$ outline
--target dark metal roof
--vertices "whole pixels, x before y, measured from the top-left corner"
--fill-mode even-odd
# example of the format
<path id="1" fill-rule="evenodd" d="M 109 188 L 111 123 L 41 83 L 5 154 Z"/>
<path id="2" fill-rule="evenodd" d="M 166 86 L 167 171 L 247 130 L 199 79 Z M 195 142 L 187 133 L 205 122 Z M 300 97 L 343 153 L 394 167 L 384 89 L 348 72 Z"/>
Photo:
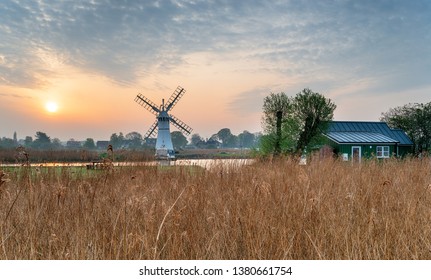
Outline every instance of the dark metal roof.
<path id="1" fill-rule="evenodd" d="M 326 135 L 327 137 L 335 142 L 340 144 L 345 143 L 357 143 L 378 144 L 382 143 L 389 144 L 394 144 L 399 142 L 380 133 L 368 132 L 328 132 Z"/>
<path id="2" fill-rule="evenodd" d="M 384 122 L 372 122 L 350 121 L 331 121 L 328 128 L 327 134 L 331 132 L 362 132 L 377 133 L 387 137 L 396 142 L 399 142 L 399 145 L 413 145 L 412 141 L 409 138 L 405 133 L 405 132 L 399 129 L 392 129 Z"/>
<path id="3" fill-rule="evenodd" d="M 397 136 L 395 137 L 393 138 L 396 139 L 400 142 L 400 145 L 413 145 L 413 143 L 407 135 L 402 129 L 391 129 L 392 133 L 395 133 L 393 134 Z"/>

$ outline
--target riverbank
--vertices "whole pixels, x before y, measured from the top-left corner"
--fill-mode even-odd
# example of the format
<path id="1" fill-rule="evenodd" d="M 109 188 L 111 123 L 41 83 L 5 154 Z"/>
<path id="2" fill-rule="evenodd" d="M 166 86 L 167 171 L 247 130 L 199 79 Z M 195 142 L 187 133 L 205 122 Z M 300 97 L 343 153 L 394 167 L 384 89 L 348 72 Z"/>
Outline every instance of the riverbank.
<path id="1" fill-rule="evenodd" d="M 22 150 L 10 149 L 0 149 L 0 163 L 15 164 L 25 164 L 30 163 L 35 164 L 56 162 L 65 163 L 90 162 L 102 160 L 111 156 L 104 150 L 35 150 L 29 149 L 25 150 L 25 154 Z M 252 152 L 248 149 L 186 149 L 180 150 L 176 153 L 176 159 L 186 160 L 189 159 L 239 159 L 252 158 Z M 148 149 L 143 150 L 114 150 L 113 156 L 114 158 L 114 162 L 145 162 L 154 160 L 154 150 Z"/>
<path id="2" fill-rule="evenodd" d="M 223 166 L 238 166 L 249 165 L 255 161 L 252 159 L 180 159 L 168 162 L 160 161 L 152 160 L 154 161 L 136 162 L 114 162 L 108 165 L 102 166 L 103 165 L 98 165 L 93 162 L 56 162 L 34 163 L 30 163 L 29 165 L 25 165 L 14 163 L 0 163 L 0 168 L 10 169 L 11 168 L 20 168 L 26 166 L 34 168 L 51 168 L 55 167 L 64 168 L 70 167 L 71 168 L 81 168 L 91 170 L 95 170 L 110 169 L 107 167 L 111 166 L 112 168 L 131 167 L 165 166 L 198 166 L 206 169 L 210 169 L 214 167 Z"/>

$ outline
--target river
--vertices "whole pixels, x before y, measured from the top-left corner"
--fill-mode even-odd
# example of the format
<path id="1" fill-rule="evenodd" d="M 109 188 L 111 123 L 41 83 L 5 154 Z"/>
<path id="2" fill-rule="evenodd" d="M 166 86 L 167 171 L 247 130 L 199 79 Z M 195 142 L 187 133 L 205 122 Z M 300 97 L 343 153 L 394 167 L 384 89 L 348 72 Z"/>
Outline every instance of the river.
<path id="1" fill-rule="evenodd" d="M 114 162 L 113 165 L 118 167 L 123 166 L 154 166 L 158 165 L 167 166 L 198 166 L 202 167 L 206 169 L 210 169 L 216 166 L 224 165 L 227 166 L 237 166 L 248 165 L 255 161 L 253 159 L 181 159 L 169 162 L 163 161 L 134 162 Z M 93 164 L 92 162 L 75 162 L 71 163 L 53 162 L 47 163 L 31 163 L 30 166 L 33 167 L 86 167 Z M 7 164 L 1 163 L 0 167 L 18 167 L 23 164 Z M 95 162 L 96 165 L 99 162 Z"/>

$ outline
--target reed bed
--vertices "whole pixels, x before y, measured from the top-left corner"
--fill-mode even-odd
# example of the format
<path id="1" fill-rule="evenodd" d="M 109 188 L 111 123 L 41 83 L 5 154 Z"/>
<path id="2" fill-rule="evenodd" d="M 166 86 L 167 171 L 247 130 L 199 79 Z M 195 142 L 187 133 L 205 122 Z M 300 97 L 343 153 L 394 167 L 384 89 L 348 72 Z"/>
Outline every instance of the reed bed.
<path id="1" fill-rule="evenodd" d="M 431 259 L 431 167 L 430 158 L 363 162 L 355 165 L 330 159 L 312 161 L 303 167 L 294 160 L 286 158 L 268 162 L 260 162 L 247 166 L 216 166 L 209 170 L 179 166 L 170 168 L 138 167 L 119 168 L 87 173 L 64 167 L 60 172 L 48 169 L 42 171 L 26 166 L 11 170 L 4 170 L 0 187 L 0 259 L 257 259 Z"/>

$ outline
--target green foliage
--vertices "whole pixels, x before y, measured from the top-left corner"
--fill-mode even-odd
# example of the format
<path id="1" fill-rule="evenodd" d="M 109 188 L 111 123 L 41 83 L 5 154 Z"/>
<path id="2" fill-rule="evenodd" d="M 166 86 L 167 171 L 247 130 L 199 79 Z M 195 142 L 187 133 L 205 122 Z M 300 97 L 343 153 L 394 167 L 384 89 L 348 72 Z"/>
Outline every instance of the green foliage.
<path id="1" fill-rule="evenodd" d="M 90 150 L 96 149 L 96 146 L 94 140 L 91 138 L 87 138 L 83 146 L 83 148 Z"/>
<path id="2" fill-rule="evenodd" d="M 261 156 L 267 156 L 273 154 L 274 154 L 274 147 L 277 140 L 277 136 L 276 133 L 269 133 L 271 134 L 266 134 L 259 137 L 258 145 L 259 149 L 258 150 L 258 154 Z M 282 154 L 286 154 L 294 152 L 293 151 L 293 146 L 288 137 L 283 136 L 280 143 L 280 147 L 282 152 Z"/>
<path id="3" fill-rule="evenodd" d="M 191 139 L 191 144 L 196 147 L 204 140 L 199 134 L 195 133 L 196 134 L 192 134 Z"/>
<path id="4" fill-rule="evenodd" d="M 219 141 L 220 140 L 222 143 L 222 147 L 226 148 L 230 148 L 235 147 L 238 145 L 238 138 L 237 136 L 232 134 L 231 130 L 228 128 L 223 128 L 216 134 Z"/>
<path id="5" fill-rule="evenodd" d="M 123 134 L 121 131 L 118 135 L 115 133 L 112 134 L 110 138 L 110 144 L 116 149 L 117 149 L 121 148 L 123 144 L 125 139 Z"/>
<path id="6" fill-rule="evenodd" d="M 311 143 L 316 141 L 316 137 L 320 136 L 323 131 L 325 131 L 327 123 L 332 120 L 334 110 L 336 109 L 336 105 L 331 100 L 326 98 L 322 95 L 314 92 L 307 88 L 295 96 L 292 117 L 295 121 L 298 121 L 301 129 L 296 147 L 296 151 L 302 151 Z"/>
<path id="7" fill-rule="evenodd" d="M 264 113 L 262 122 L 263 128 L 267 135 L 261 140 L 260 145 L 262 154 L 276 152 L 278 146 L 282 153 L 301 153 L 308 147 L 319 145 L 322 143 L 321 133 L 326 129 L 328 122 L 332 120 L 334 111 L 336 106 L 331 100 L 326 98 L 322 95 L 314 92 L 307 88 L 300 92 L 293 98 L 288 97 L 285 93 L 271 94 L 264 99 L 263 112 Z M 277 132 L 277 111 L 282 117 L 281 132 Z"/>
<path id="8" fill-rule="evenodd" d="M 270 95 L 264 98 L 262 124 L 264 132 L 268 133 L 272 133 L 276 131 L 276 116 L 277 112 L 282 112 L 282 117 L 285 118 L 292 107 L 291 100 L 285 93 L 281 92 L 276 94 L 271 92 Z"/>
<path id="9" fill-rule="evenodd" d="M 186 137 L 179 131 L 174 131 L 172 132 L 171 133 L 172 143 L 174 147 L 174 149 L 179 149 L 183 148 L 187 145 L 188 141 Z"/>
<path id="10" fill-rule="evenodd" d="M 386 122 L 390 127 L 404 130 L 414 144 L 414 152 L 419 153 L 423 151 L 429 151 L 431 147 L 431 102 L 425 104 L 411 103 L 401 106 L 389 109 L 389 111 L 382 114 L 380 120 Z"/>
<path id="11" fill-rule="evenodd" d="M 56 138 L 52 139 L 51 143 L 51 147 L 54 149 L 61 149 L 62 147 L 62 146 L 61 142 L 59 138 Z"/>
<path id="12" fill-rule="evenodd" d="M 256 138 L 254 134 L 249 132 L 245 130 L 246 131 L 244 131 L 238 135 L 238 138 L 239 146 L 243 148 L 249 148 L 254 147 L 255 142 L 255 138 Z"/>
<path id="13" fill-rule="evenodd" d="M 127 134 L 126 134 L 125 138 L 128 143 L 128 147 L 133 149 L 137 149 L 142 148 L 143 141 L 143 137 L 140 133 L 136 132 L 131 132 Z"/>
<path id="14" fill-rule="evenodd" d="M 275 136 L 274 134 L 267 134 L 260 137 L 259 146 L 259 152 L 263 155 L 267 155 L 272 154 L 274 150 L 274 146 Z"/>
<path id="15" fill-rule="evenodd" d="M 32 146 L 37 149 L 49 149 L 51 145 L 51 140 L 50 138 L 46 133 L 38 131 L 37 133 L 36 131 L 35 139 L 33 142 Z"/>
<path id="16" fill-rule="evenodd" d="M 9 138 L 3 137 L 1 138 L 0 139 L 0 147 L 3 148 L 11 148 L 16 146 L 16 142 L 13 139 Z"/>
<path id="17" fill-rule="evenodd" d="M 299 136 L 301 132 L 301 128 L 300 121 L 294 117 L 293 116 L 289 118 L 287 118 L 283 121 L 282 132 L 281 148 L 284 153 L 292 153 L 296 151 L 296 148 L 298 144 Z"/>
<path id="18" fill-rule="evenodd" d="M 220 130 L 219 131 L 217 134 L 219 138 L 223 143 L 224 144 L 226 143 L 228 139 L 232 136 L 231 130 L 228 128 L 224 128 Z"/>
<path id="19" fill-rule="evenodd" d="M 24 141 L 24 145 L 27 147 L 31 147 L 31 146 L 33 142 L 33 138 L 30 136 L 26 136 Z"/>
<path id="20" fill-rule="evenodd" d="M 232 135 L 225 141 L 227 142 L 223 144 L 224 147 L 229 148 L 233 148 L 238 147 L 239 143 L 239 141 L 238 136 L 234 135 Z"/>
<path id="21" fill-rule="evenodd" d="M 292 109 L 292 100 L 284 93 L 283 92 L 276 94 L 272 93 L 268 96 L 264 98 L 263 110 L 264 112 L 262 122 L 263 128 L 265 132 L 271 135 L 271 141 L 273 145 L 273 151 L 274 155 L 279 155 L 282 151 L 281 142 L 283 142 L 283 133 L 282 129 L 283 121 Z"/>

